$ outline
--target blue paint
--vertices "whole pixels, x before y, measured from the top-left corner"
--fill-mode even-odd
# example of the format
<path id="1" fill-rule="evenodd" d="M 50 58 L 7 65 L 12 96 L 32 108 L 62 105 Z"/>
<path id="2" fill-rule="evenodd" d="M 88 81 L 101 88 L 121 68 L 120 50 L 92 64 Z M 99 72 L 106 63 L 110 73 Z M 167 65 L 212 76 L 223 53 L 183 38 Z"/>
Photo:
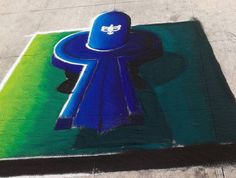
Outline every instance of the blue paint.
<path id="1" fill-rule="evenodd" d="M 120 126 L 135 123 L 142 117 L 143 113 L 141 107 L 135 94 L 135 89 L 131 80 L 128 65 L 132 61 L 151 58 L 156 53 L 161 53 L 161 49 L 160 41 L 151 34 L 144 31 L 130 31 L 130 19 L 123 13 L 114 11 L 100 16 L 95 20 L 91 32 L 82 32 L 71 35 L 59 41 L 54 50 L 54 54 L 51 61 L 53 65 L 66 71 L 75 72 L 81 72 L 79 79 L 61 113 L 57 122 L 56 129 L 66 129 L 74 127 L 82 127 L 95 129 L 99 132 L 105 132 Z M 102 32 L 100 27 L 112 25 L 121 25 L 121 29 L 113 32 L 110 28 L 107 32 Z M 100 51 L 100 49 L 112 49 L 114 50 Z M 87 41 L 90 48 L 96 48 L 96 50 L 86 47 Z M 129 37 L 125 37 L 128 33 Z M 115 20 L 114 22 L 110 20 Z"/>
<path id="2" fill-rule="evenodd" d="M 105 13 L 98 16 L 94 21 L 90 35 L 88 41 L 88 46 L 94 49 L 105 50 L 114 49 L 119 47 L 123 45 L 128 41 L 130 25 L 131 21 L 130 17 L 122 12 L 113 11 L 111 12 Z"/>

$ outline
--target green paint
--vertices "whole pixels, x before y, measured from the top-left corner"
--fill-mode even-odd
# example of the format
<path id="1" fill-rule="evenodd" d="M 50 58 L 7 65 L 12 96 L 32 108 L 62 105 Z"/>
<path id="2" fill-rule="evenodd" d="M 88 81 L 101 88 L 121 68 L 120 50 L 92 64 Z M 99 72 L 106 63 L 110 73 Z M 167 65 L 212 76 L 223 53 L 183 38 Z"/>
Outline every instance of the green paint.
<path id="1" fill-rule="evenodd" d="M 56 91 L 56 87 L 65 79 L 63 71 L 56 69 L 50 64 L 50 60 L 54 45 L 62 38 L 70 33 L 54 33 L 36 36 L 4 88 L 0 95 L 0 158 L 4 158 L 28 156 L 60 155 L 77 154 L 90 154 L 125 151 L 131 149 L 158 149 L 171 147 L 175 144 L 187 145 L 218 142 L 236 142 L 236 106 L 234 98 L 217 63 L 209 43 L 199 23 L 195 22 L 185 22 L 185 23 L 150 25 L 138 26 L 133 28 L 151 31 L 159 36 L 162 40 L 165 53 L 162 57 L 146 63 L 140 67 L 139 73 L 148 86 L 142 90 L 137 90 L 137 94 L 145 112 L 145 125 L 118 128 L 106 134 L 99 135 L 95 131 L 87 129 L 74 129 L 55 132 L 54 128 L 57 117 L 68 96 Z M 176 143 L 172 143 L 174 139 Z"/>

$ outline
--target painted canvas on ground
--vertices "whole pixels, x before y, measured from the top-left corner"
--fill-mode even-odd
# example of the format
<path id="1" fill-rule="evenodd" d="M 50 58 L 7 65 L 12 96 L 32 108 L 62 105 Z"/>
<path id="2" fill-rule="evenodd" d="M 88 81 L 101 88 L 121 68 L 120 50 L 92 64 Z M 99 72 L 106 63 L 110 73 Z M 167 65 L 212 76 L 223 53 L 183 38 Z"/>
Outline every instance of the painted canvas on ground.
<path id="1" fill-rule="evenodd" d="M 57 68 L 50 63 L 54 47 L 61 39 L 76 32 L 69 32 L 42 34 L 36 35 L 0 93 L 0 159 L 13 158 L 52 156 L 93 155 L 116 153 L 121 153 L 132 150 L 153 150 L 201 144 L 215 143 L 219 144 L 236 143 L 236 108 L 235 99 L 231 92 L 216 60 L 213 51 L 199 22 L 192 21 L 179 23 L 144 25 L 135 26 L 131 29 L 144 30 L 155 35 L 162 41 L 163 55 L 134 67 L 136 75 L 132 79 L 136 97 L 141 106 L 144 115 L 142 124 L 129 125 L 115 128 L 101 133 L 92 128 L 75 128 L 63 130 L 55 130 L 56 120 L 69 95 L 58 91 L 58 86 L 67 79 L 63 70 Z"/>

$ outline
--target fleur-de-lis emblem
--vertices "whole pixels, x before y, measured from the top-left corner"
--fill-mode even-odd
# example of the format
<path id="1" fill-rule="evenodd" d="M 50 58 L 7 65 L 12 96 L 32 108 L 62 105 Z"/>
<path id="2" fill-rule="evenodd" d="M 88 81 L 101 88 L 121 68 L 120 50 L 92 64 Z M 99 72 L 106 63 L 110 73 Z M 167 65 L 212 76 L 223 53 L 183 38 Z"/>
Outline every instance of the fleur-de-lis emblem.
<path id="1" fill-rule="evenodd" d="M 121 25 L 114 26 L 112 23 L 110 26 L 103 26 L 101 27 L 101 31 L 107 33 L 109 35 L 111 35 L 115 33 L 113 32 L 119 31 L 121 29 Z"/>

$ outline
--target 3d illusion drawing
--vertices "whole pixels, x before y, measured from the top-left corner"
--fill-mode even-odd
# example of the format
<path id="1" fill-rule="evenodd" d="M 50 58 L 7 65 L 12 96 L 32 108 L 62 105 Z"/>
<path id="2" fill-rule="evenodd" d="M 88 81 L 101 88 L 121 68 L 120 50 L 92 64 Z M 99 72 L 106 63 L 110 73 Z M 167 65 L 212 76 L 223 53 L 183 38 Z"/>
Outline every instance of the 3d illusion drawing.
<path id="1" fill-rule="evenodd" d="M 74 88 L 60 114 L 56 125 L 56 129 L 64 129 L 76 127 L 94 128 L 99 132 L 105 132 L 117 127 L 124 125 L 141 123 L 143 119 L 143 111 L 135 93 L 135 89 L 131 79 L 131 72 L 128 64 L 137 61 L 147 60 L 161 54 L 162 50 L 160 42 L 156 37 L 145 31 L 135 30 L 130 31 L 130 26 L 131 20 L 129 16 L 121 12 L 114 11 L 102 14 L 97 17 L 94 22 L 90 32 L 81 32 L 70 35 L 62 39 L 56 44 L 52 60 L 53 65 L 64 70 L 72 76 L 79 76 Z M 75 77 L 71 77 L 73 81 Z"/>
<path id="2" fill-rule="evenodd" d="M 122 12 L 112 11 L 99 14 L 88 31 L 73 31 L 47 32 L 35 34 L 14 69 L 10 71 L 0 92 L 0 159 L 11 159 L 51 157 L 91 155 L 96 156 L 104 154 L 119 154 L 125 152 L 145 151 L 166 149 L 174 150 L 178 147 L 185 149 L 190 146 L 194 148 L 198 145 L 214 144 L 224 146 L 236 143 L 236 105 L 235 98 L 228 85 L 205 33 L 199 21 L 192 21 L 158 24 L 147 24 L 132 26 L 130 17 Z"/>

